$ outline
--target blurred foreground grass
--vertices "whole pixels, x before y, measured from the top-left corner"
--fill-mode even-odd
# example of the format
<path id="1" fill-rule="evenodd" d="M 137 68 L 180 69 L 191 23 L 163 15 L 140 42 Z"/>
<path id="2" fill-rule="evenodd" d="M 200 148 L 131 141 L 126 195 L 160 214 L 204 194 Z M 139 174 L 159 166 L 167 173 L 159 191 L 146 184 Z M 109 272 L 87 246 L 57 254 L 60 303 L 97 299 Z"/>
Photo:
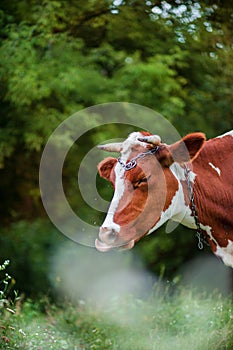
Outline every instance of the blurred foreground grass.
<path id="1" fill-rule="evenodd" d="M 138 299 L 131 296 L 115 298 L 107 307 L 97 303 L 90 305 L 81 300 L 75 305 L 65 301 L 59 305 L 51 305 L 46 299 L 36 302 L 28 300 L 23 302 L 19 300 L 13 306 L 0 308 L 0 349 L 45 350 L 51 349 L 58 350 L 66 349 L 73 350 L 89 349 L 96 350 L 112 349 L 125 350 L 188 350 L 208 350 L 233 349 L 233 306 L 232 299 L 216 294 L 210 295 L 200 294 L 196 291 L 180 289 L 172 295 L 168 292 L 155 287 L 152 296 L 146 300 Z"/>

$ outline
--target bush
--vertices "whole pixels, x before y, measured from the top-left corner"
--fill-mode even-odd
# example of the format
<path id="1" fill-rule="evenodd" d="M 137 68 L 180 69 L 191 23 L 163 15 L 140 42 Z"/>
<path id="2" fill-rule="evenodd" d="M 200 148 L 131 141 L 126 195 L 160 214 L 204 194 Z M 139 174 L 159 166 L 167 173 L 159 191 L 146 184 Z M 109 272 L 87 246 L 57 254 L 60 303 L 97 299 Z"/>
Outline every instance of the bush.
<path id="1" fill-rule="evenodd" d="M 48 222 L 44 220 L 37 220 L 32 223 L 24 221 L 21 221 L 13 224 L 9 227 L 1 229 L 0 244 L 0 256 L 4 259 L 10 259 L 12 262 L 9 268 L 9 273 L 13 274 L 16 281 L 16 285 L 15 288 L 28 296 L 36 297 L 50 292 L 50 285 L 48 277 L 48 270 L 50 258 L 56 245 L 64 239 L 62 235 L 58 234 L 55 228 Z"/>

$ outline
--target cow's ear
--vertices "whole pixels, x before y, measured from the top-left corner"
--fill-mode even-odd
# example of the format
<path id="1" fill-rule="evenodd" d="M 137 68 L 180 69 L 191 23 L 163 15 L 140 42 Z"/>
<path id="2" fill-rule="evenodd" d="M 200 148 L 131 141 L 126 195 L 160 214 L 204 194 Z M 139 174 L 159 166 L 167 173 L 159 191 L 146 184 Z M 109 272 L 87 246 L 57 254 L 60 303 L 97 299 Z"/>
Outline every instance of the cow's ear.
<path id="1" fill-rule="evenodd" d="M 206 140 L 205 134 L 204 134 L 200 132 L 196 132 L 198 133 L 193 133 L 189 134 L 184 137 L 179 141 L 169 146 L 169 150 L 171 154 L 172 158 L 175 162 L 187 162 L 194 159 L 199 153 L 201 150 Z"/>
<path id="2" fill-rule="evenodd" d="M 98 164 L 98 171 L 101 177 L 106 178 L 104 179 L 110 180 L 110 175 L 112 170 L 114 166 L 117 161 L 117 159 L 112 157 L 108 157 L 102 161 Z"/>

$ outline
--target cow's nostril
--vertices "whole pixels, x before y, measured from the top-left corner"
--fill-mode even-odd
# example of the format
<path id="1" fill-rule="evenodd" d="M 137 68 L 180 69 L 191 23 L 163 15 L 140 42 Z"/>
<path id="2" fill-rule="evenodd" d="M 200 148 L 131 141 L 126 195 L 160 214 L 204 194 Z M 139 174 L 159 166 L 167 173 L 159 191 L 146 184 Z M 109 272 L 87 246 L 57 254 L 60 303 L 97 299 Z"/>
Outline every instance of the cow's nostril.
<path id="1" fill-rule="evenodd" d="M 117 233 L 114 229 L 102 227 L 100 228 L 99 237 L 101 240 L 102 241 L 109 244 L 109 243 L 113 243 L 116 239 L 117 237 Z"/>
<path id="2" fill-rule="evenodd" d="M 108 234 L 108 237 L 109 241 L 115 241 L 116 237 L 116 231 L 115 230 L 111 230 Z"/>

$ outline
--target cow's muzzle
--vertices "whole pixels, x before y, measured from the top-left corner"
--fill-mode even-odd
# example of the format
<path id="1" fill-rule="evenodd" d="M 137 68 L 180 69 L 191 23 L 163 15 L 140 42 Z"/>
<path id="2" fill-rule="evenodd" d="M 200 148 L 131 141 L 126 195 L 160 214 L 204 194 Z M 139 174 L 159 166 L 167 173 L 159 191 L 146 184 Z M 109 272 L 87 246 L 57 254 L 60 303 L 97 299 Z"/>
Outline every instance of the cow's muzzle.
<path id="1" fill-rule="evenodd" d="M 99 239 L 96 239 L 95 243 L 96 249 L 102 252 L 107 252 L 114 249 L 122 250 L 129 249 L 133 248 L 134 244 L 134 240 L 133 240 L 126 242 L 119 243 L 118 240 L 119 233 L 115 230 L 113 228 L 105 227 L 101 227 L 99 233 Z"/>
<path id="2" fill-rule="evenodd" d="M 118 233 L 112 228 L 105 227 L 101 227 L 99 233 L 99 238 L 103 243 L 110 244 L 110 245 L 114 243 L 116 241 Z"/>

